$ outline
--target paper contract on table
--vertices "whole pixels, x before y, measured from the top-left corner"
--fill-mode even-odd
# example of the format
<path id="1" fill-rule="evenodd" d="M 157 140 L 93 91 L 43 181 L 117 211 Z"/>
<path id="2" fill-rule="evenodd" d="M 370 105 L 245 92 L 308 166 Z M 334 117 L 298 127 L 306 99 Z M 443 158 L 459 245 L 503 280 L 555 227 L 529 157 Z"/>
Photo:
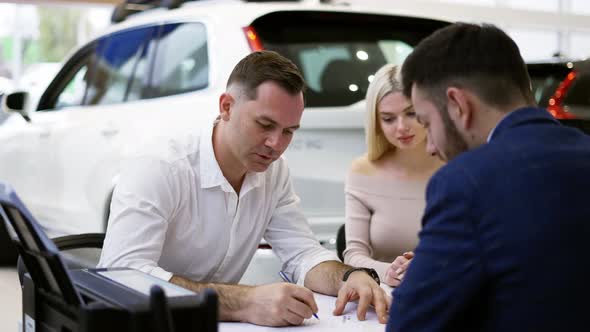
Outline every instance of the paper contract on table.
<path id="1" fill-rule="evenodd" d="M 267 327 L 246 323 L 236 323 L 224 322 L 219 324 L 219 332 L 264 332 L 269 331 L 278 332 L 297 331 L 301 332 L 310 331 L 330 331 L 381 332 L 385 331 L 385 325 L 379 323 L 374 308 L 370 307 L 367 313 L 365 321 L 358 321 L 356 314 L 357 303 L 348 303 L 342 316 L 334 316 L 332 313 L 335 306 L 336 297 L 328 296 L 320 294 L 314 294 L 315 299 L 319 309 L 318 315 L 320 319 L 311 318 L 305 320 L 301 326 L 279 327 Z M 391 288 L 382 287 L 386 289 L 387 294 L 391 294 Z"/>

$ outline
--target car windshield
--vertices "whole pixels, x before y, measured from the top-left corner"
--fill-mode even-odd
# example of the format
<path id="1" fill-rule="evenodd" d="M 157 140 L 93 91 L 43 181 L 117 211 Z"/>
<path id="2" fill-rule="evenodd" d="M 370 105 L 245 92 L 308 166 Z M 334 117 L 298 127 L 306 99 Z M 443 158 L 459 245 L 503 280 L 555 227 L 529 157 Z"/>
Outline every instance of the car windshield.
<path id="1" fill-rule="evenodd" d="M 276 51 L 288 57 L 299 66 L 308 85 L 305 104 L 309 107 L 327 107 L 351 105 L 364 99 L 369 84 L 375 72 L 386 63 L 401 64 L 419 40 L 447 23 L 423 19 L 377 15 L 344 13 L 300 12 L 288 14 L 279 12 L 263 16 L 254 22 L 253 26 L 259 35 L 265 48 Z"/>

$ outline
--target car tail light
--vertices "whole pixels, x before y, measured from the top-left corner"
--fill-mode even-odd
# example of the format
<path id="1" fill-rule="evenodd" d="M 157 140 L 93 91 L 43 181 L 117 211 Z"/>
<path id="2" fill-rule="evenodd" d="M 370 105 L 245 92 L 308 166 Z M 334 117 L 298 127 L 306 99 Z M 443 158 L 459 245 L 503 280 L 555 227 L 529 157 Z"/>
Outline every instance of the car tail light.
<path id="1" fill-rule="evenodd" d="M 567 92 L 576 78 L 577 74 L 575 71 L 571 71 L 566 77 L 560 84 L 553 95 L 549 100 L 549 104 L 547 110 L 557 119 L 572 119 L 577 117 L 565 109 L 563 103 L 565 97 Z"/>
<path id="2" fill-rule="evenodd" d="M 254 28 L 250 26 L 246 27 L 245 26 L 242 30 L 244 31 L 245 35 L 251 50 L 253 52 L 264 50 L 264 48 L 260 39 Z"/>

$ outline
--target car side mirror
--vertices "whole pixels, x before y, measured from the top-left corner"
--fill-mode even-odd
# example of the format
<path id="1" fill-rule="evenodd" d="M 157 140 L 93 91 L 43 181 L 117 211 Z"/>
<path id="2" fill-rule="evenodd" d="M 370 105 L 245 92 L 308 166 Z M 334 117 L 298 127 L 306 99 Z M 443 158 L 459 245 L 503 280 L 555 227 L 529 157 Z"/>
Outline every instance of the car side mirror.
<path id="1" fill-rule="evenodd" d="M 7 113 L 11 113 L 11 112 L 20 114 L 27 122 L 31 122 L 27 112 L 27 105 L 29 101 L 29 92 L 19 91 L 18 92 L 14 92 L 3 96 L 2 101 L 2 110 Z"/>

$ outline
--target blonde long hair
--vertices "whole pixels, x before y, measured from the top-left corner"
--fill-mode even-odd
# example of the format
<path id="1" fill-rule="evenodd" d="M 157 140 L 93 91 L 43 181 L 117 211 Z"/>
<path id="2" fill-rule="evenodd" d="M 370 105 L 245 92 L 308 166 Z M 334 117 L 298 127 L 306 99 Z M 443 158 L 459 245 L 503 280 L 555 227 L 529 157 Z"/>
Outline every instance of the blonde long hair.
<path id="1" fill-rule="evenodd" d="M 370 161 L 374 161 L 380 158 L 384 153 L 393 148 L 389 141 L 386 138 L 380 127 L 379 121 L 378 106 L 379 102 L 387 95 L 394 92 L 402 92 L 401 80 L 399 76 L 400 71 L 398 66 L 391 64 L 386 64 L 377 71 L 367 90 L 366 99 L 366 118 L 365 129 L 367 148 L 367 156 Z"/>

